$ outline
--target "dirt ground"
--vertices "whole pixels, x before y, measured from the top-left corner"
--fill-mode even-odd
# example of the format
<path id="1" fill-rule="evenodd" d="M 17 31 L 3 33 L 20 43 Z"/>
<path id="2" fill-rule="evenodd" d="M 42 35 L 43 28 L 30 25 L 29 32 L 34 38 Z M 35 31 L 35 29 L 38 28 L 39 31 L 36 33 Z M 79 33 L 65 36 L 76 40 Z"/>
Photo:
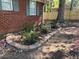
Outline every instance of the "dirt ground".
<path id="1" fill-rule="evenodd" d="M 49 42 L 47 42 L 41 47 L 37 49 L 30 51 L 28 51 L 28 52 L 17 49 L 15 49 L 15 48 L 8 45 L 5 49 L 4 46 L 0 46 L 0 59 L 49 59 L 51 57 L 50 53 L 53 52 L 54 52 L 58 50 L 63 50 L 67 52 L 68 52 L 70 47 L 73 45 L 74 45 L 74 41 L 79 38 L 79 33 L 78 35 L 79 29 L 79 27 L 66 27 L 68 28 L 64 28 L 53 36 L 47 41 Z M 69 57 L 65 57 L 64 59 L 71 59 Z"/>

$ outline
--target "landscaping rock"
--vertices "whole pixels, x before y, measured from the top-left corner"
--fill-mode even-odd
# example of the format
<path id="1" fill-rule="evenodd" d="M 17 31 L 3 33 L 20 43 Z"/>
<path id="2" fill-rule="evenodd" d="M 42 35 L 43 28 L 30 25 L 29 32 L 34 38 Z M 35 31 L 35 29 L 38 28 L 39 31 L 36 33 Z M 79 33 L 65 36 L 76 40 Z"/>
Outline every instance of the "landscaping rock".
<path id="1" fill-rule="evenodd" d="M 16 42 L 20 41 L 22 36 L 21 35 L 17 35 L 10 33 L 12 34 L 7 34 L 6 37 L 7 35 L 6 39 L 9 39 Z"/>

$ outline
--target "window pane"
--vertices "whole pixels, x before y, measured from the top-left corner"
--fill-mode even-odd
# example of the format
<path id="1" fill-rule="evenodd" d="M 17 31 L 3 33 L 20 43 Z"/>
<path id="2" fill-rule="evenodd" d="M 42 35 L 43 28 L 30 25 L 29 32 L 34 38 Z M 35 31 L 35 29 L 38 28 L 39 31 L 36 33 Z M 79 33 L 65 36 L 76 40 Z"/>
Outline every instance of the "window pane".
<path id="1" fill-rule="evenodd" d="M 1 0 L 0 1 L 0 10 L 2 10 Z"/>
<path id="2" fill-rule="evenodd" d="M 36 15 L 36 2 L 30 1 L 30 7 L 29 5 L 30 9 L 30 15 Z"/>
<path id="3" fill-rule="evenodd" d="M 2 10 L 13 10 L 12 0 L 2 0 Z"/>
<path id="4" fill-rule="evenodd" d="M 11 7 L 9 3 L 2 3 L 2 10 L 11 10 Z"/>
<path id="5" fill-rule="evenodd" d="M 11 2 L 13 0 L 2 0 L 2 2 Z"/>
<path id="6" fill-rule="evenodd" d="M 36 9 L 32 8 L 30 8 L 30 15 L 36 15 Z"/>
<path id="7" fill-rule="evenodd" d="M 12 5 L 9 3 L 2 3 L 2 10 L 13 10 Z"/>
<path id="8" fill-rule="evenodd" d="M 35 8 L 36 7 L 36 3 L 31 1 L 30 2 L 30 8 Z"/>

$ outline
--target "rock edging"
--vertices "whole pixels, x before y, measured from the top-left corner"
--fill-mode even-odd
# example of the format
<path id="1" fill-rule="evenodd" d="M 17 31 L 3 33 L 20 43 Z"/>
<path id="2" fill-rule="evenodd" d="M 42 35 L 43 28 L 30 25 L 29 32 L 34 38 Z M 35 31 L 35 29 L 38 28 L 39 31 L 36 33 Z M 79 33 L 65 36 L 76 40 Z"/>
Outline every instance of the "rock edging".
<path id="1" fill-rule="evenodd" d="M 27 51 L 34 49 L 35 49 L 41 46 L 50 38 L 52 37 L 50 36 L 53 36 L 57 31 L 57 30 L 53 32 L 48 34 L 45 36 L 44 35 L 44 40 L 36 43 L 32 45 L 27 46 L 29 45 L 24 45 L 11 41 L 13 40 L 7 39 L 6 40 L 6 41 L 8 44 L 17 48 L 20 49 Z"/>

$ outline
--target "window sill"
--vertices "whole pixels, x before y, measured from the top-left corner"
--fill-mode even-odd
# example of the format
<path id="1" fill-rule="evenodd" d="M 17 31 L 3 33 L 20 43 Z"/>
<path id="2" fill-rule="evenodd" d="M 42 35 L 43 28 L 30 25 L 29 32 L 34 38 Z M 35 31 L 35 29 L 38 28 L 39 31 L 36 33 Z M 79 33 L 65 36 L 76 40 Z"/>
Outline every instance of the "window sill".
<path id="1" fill-rule="evenodd" d="M 20 11 L 8 10 L 0 10 L 0 12 L 18 12 Z"/>
<path id="2" fill-rule="evenodd" d="M 27 16 L 34 17 L 38 16 L 36 17 L 42 16 L 40 15 L 28 15 L 24 14 Z"/>

